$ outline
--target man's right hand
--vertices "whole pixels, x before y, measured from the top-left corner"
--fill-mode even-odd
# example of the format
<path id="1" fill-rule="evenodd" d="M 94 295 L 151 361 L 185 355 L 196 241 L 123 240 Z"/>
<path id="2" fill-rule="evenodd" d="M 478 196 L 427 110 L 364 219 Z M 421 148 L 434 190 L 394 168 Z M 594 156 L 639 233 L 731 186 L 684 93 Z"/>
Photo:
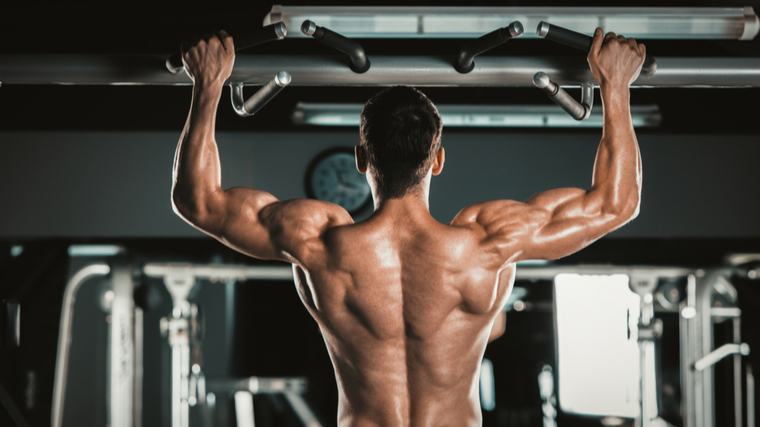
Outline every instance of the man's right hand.
<path id="1" fill-rule="evenodd" d="M 235 57 L 234 43 L 231 36 L 222 30 L 218 32 L 205 35 L 183 44 L 181 48 L 185 71 L 196 85 L 223 85 L 231 74 L 234 65 Z"/>
<path id="2" fill-rule="evenodd" d="M 593 75 L 599 84 L 601 88 L 607 86 L 627 89 L 632 82 L 639 76 L 646 54 L 646 47 L 642 44 L 637 43 L 634 38 L 629 38 L 610 32 L 603 36 L 602 28 L 597 28 L 587 58 Z"/>

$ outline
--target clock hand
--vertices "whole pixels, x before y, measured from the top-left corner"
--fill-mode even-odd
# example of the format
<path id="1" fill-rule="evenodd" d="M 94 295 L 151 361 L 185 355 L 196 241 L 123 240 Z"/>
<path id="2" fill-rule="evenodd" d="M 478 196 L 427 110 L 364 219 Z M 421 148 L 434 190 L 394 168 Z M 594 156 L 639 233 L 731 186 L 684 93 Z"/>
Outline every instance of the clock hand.
<path id="1" fill-rule="evenodd" d="M 339 168 L 333 163 L 332 165 L 333 169 L 337 176 L 339 183 L 344 183 L 345 181 L 343 178 L 343 176 Z"/>
<path id="2" fill-rule="evenodd" d="M 349 181 L 350 182 L 341 183 L 344 185 L 349 188 L 356 190 L 362 190 L 363 188 L 362 186 L 355 183 L 353 183 Z"/>

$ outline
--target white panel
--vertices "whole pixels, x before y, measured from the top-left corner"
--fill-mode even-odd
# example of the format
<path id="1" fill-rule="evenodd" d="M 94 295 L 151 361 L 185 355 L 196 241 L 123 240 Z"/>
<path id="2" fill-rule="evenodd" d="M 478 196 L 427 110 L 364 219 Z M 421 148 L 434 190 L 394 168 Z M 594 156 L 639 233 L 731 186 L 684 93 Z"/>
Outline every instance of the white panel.
<path id="1" fill-rule="evenodd" d="M 629 280 L 627 275 L 595 276 L 584 276 L 573 274 L 561 274 L 555 278 L 555 293 L 557 332 L 559 404 L 565 412 L 595 415 L 612 415 L 624 417 L 635 417 L 639 412 L 639 350 L 637 342 L 638 331 L 637 327 L 640 297 L 631 291 L 628 285 Z"/>
<path id="2" fill-rule="evenodd" d="M 247 391 L 237 391 L 234 396 L 236 417 L 237 427 L 255 427 L 254 416 L 253 395 Z"/>

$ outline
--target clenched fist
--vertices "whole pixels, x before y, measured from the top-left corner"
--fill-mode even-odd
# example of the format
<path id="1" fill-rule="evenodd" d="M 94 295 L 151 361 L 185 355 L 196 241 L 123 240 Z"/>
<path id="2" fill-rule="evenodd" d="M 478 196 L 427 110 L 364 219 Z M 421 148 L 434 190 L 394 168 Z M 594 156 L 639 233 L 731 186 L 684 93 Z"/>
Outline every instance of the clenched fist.
<path id="1" fill-rule="evenodd" d="M 235 57 L 234 43 L 232 37 L 223 30 L 215 33 L 211 33 L 182 44 L 181 50 L 185 70 L 196 85 L 222 85 L 230 76 L 234 65 Z"/>
<path id="2" fill-rule="evenodd" d="M 587 59 L 593 75 L 601 87 L 608 86 L 627 89 L 632 82 L 639 76 L 646 54 L 646 48 L 644 44 L 639 44 L 633 38 L 629 38 L 610 32 L 603 36 L 602 29 L 597 27 Z"/>

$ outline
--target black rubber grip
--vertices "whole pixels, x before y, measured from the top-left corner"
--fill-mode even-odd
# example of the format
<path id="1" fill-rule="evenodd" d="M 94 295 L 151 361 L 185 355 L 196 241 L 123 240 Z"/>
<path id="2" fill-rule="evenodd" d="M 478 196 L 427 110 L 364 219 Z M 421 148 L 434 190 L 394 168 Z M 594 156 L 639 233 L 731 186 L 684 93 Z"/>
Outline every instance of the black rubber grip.
<path id="1" fill-rule="evenodd" d="M 260 30 L 254 33 L 241 36 L 234 39 L 235 45 L 235 53 L 245 49 L 267 42 L 283 38 L 287 32 L 284 22 L 279 22 L 264 27 Z M 166 67 L 172 74 L 176 74 L 180 72 L 184 69 L 181 53 L 174 53 L 166 60 Z"/>
<path id="2" fill-rule="evenodd" d="M 509 27 L 503 27 L 469 42 L 462 47 L 454 65 L 456 70 L 460 73 L 468 73 L 474 69 L 474 58 L 477 56 L 506 42 L 513 37 L 509 30 Z M 519 25 L 518 33 L 522 33 L 522 25 Z"/>
<path id="3" fill-rule="evenodd" d="M 539 25 L 538 35 L 542 35 L 540 30 L 543 26 L 545 29 L 544 37 L 549 40 L 569 46 L 583 51 L 587 53 L 590 51 L 593 40 L 593 37 L 551 24 L 542 21 Z M 657 66 L 656 58 L 646 55 L 641 72 L 642 75 L 647 76 L 654 74 Z"/>
<path id="4" fill-rule="evenodd" d="M 357 42 L 333 31 L 327 28 L 317 26 L 313 37 L 320 42 L 333 48 L 349 56 L 351 63 L 350 68 L 356 73 L 363 73 L 369 70 L 371 64 L 362 46 Z"/>

